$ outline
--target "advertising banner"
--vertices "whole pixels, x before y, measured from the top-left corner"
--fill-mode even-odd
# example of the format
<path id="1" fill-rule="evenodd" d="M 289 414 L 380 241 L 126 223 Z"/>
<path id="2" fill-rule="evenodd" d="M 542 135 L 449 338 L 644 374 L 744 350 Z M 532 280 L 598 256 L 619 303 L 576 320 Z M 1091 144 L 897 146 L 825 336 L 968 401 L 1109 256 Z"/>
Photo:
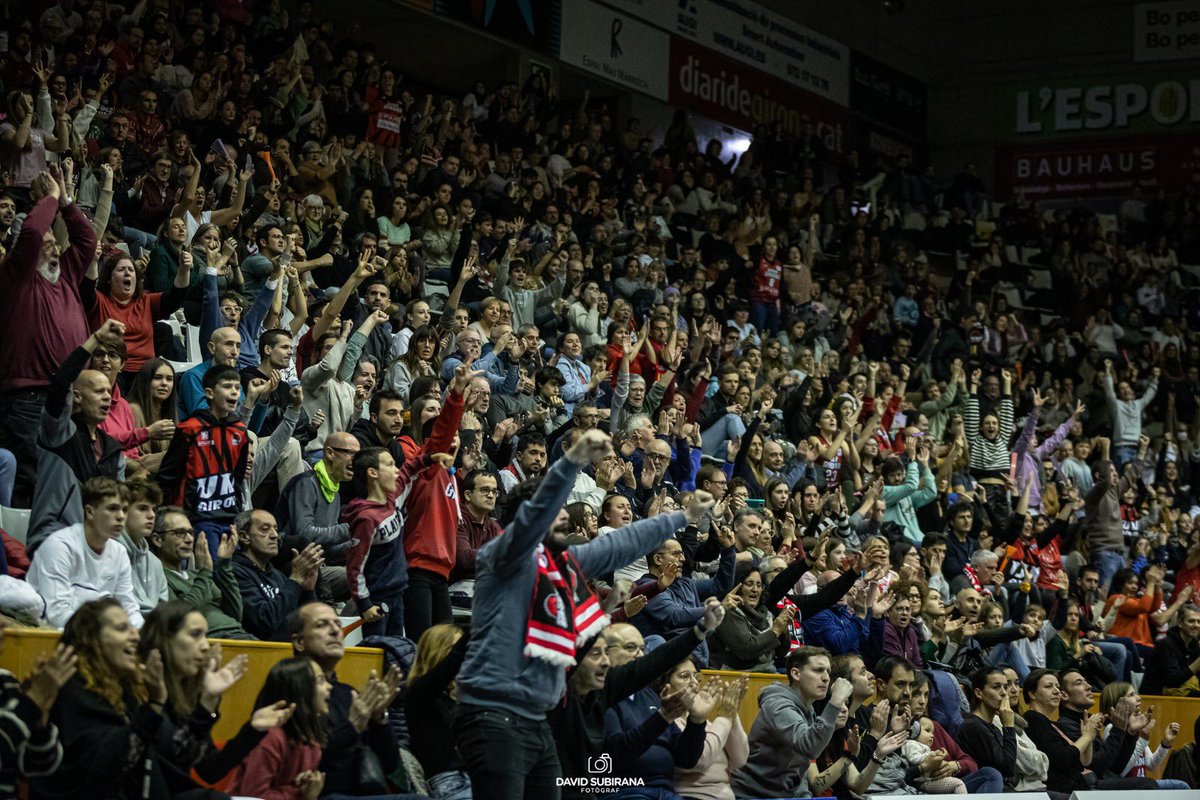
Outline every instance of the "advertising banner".
<path id="1" fill-rule="evenodd" d="M 1156 61 L 1200 58 L 1200 0 L 1175 0 L 1167 2 L 1140 3 L 1134 6 L 1134 56 L 1136 61 Z"/>
<path id="2" fill-rule="evenodd" d="M 856 50 L 852 53 L 851 68 L 850 107 L 855 114 L 904 134 L 913 139 L 924 140 L 926 132 L 927 96 L 925 85 L 921 81 L 867 56 Z"/>
<path id="3" fill-rule="evenodd" d="M 668 98 L 670 35 L 630 16 L 586 0 L 573 0 L 565 6 L 563 13 L 559 58 L 566 63 L 581 68 L 613 82 L 664 101 Z"/>
<path id="4" fill-rule="evenodd" d="M 1003 140 L 1034 140 L 1072 137 L 1090 134 L 1109 137 L 1135 133 L 1160 134 L 1200 130 L 1200 69 L 1194 68 L 1174 73 L 1060 80 L 1009 87 L 999 94 L 1004 105 L 1001 109 L 999 135 Z"/>
<path id="5" fill-rule="evenodd" d="M 1096 195 L 1126 195 L 1135 183 L 1152 190 L 1160 186 L 1175 188 L 1200 182 L 1200 140 L 1191 136 L 1137 137 L 1109 140 L 1084 140 L 1051 144 L 1004 146 L 996 149 L 996 171 L 998 187 L 1002 192 L 1020 188 L 1030 199 Z"/>
<path id="6" fill-rule="evenodd" d="M 780 122 L 785 133 L 790 136 L 799 135 L 809 123 L 830 150 L 843 154 L 848 149 L 849 115 L 846 109 L 815 95 L 803 92 L 789 84 L 678 37 L 672 37 L 670 52 L 670 73 L 668 99 L 671 104 L 685 106 L 714 120 L 748 132 L 753 132 L 759 124 Z"/>
<path id="7" fill-rule="evenodd" d="M 518 0 L 514 2 L 498 2 L 494 0 L 433 0 L 434 13 L 482 30 L 497 37 L 534 49 L 553 54 L 558 54 L 559 43 L 561 0 Z"/>
<path id="8" fill-rule="evenodd" d="M 843 44 L 797 23 L 750 0 L 605 0 L 609 5 L 645 20 L 677 37 L 682 37 L 792 85 L 844 106 L 850 103 L 850 49 Z"/>

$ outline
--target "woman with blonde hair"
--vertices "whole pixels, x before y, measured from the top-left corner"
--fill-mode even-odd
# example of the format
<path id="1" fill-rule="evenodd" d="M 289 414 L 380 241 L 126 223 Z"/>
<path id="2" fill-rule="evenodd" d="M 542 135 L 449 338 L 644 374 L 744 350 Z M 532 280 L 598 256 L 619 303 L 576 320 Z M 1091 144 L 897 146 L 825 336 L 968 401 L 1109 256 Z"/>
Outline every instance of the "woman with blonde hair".
<path id="1" fill-rule="evenodd" d="M 454 748 L 444 746 L 445 742 L 452 741 L 452 719 L 456 704 L 454 679 L 465 658 L 469 637 L 455 625 L 439 624 L 426 629 L 419 639 L 414 664 L 409 674 L 404 700 L 406 717 L 411 720 L 421 720 L 426 735 L 412 738 L 411 750 L 423 767 L 432 800 L 468 800 L 472 797 L 470 780 L 459 757 Z"/>
<path id="2" fill-rule="evenodd" d="M 1155 722 L 1151 708 L 1150 722 L 1140 733 L 1132 755 L 1124 765 L 1113 764 L 1113 771 L 1125 778 L 1145 778 L 1165 762 L 1180 731 L 1180 723 L 1169 722 L 1163 732 L 1159 747 L 1151 752 L 1148 742 Z M 1110 719 L 1114 716 L 1111 711 L 1123 700 L 1132 704 L 1134 714 L 1143 713 L 1142 698 L 1129 682 L 1118 681 L 1107 684 L 1100 693 L 1100 712 Z M 1191 788 L 1186 782 L 1168 779 L 1158 779 L 1158 788 L 1162 790 Z M 1107 736 L 1112 727 L 1111 723 L 1105 727 L 1104 735 Z"/>

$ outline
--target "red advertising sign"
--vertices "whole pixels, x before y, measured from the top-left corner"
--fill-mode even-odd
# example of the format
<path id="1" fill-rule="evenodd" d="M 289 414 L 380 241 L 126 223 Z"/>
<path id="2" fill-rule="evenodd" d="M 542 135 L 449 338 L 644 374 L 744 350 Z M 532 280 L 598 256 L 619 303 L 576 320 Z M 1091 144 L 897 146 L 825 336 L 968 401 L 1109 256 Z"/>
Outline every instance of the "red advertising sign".
<path id="1" fill-rule="evenodd" d="M 671 104 L 687 108 L 712 119 L 747 132 L 753 132 L 758 125 L 780 121 L 786 135 L 795 136 L 802 132 L 806 123 L 811 123 L 828 148 L 842 154 L 851 147 L 849 133 L 849 116 L 844 108 L 677 36 L 671 36 L 668 100 Z"/>
<path id="2" fill-rule="evenodd" d="M 1189 183 L 1200 183 L 1200 140 L 1192 136 L 1138 137 L 1110 140 L 1084 140 L 1075 142 L 997 147 L 996 152 L 996 171 L 998 188 L 1005 191 L 1020 189 L 1031 199 L 1092 195 L 1125 195 L 1135 183 L 1147 188 L 1176 188 Z"/>

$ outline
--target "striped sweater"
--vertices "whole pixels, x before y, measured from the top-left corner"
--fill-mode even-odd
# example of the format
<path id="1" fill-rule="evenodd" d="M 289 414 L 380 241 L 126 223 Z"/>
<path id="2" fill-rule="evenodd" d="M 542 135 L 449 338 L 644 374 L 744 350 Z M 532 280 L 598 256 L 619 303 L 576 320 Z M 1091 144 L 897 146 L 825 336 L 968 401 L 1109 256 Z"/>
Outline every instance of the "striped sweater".
<path id="1" fill-rule="evenodd" d="M 998 478 L 1011 470 L 1010 449 L 1009 444 L 1013 431 L 1013 407 L 1011 398 L 1007 397 L 1002 398 L 995 412 L 999 419 L 999 432 L 995 440 L 988 440 L 980 434 L 979 400 L 975 395 L 968 399 L 964 421 L 965 432 L 970 448 L 970 473 L 976 478 Z"/>

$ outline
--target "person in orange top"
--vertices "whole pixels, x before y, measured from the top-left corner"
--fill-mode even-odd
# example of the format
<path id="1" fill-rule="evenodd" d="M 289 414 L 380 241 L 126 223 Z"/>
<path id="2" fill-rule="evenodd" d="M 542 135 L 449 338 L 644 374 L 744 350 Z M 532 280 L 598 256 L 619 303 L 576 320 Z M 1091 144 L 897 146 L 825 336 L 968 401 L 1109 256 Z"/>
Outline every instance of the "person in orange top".
<path id="1" fill-rule="evenodd" d="M 1157 613 L 1162 605 L 1162 595 L 1161 584 L 1164 572 L 1160 565 L 1153 565 L 1146 571 L 1143 588 L 1143 579 L 1131 569 L 1125 568 L 1116 573 L 1111 583 L 1110 595 L 1105 602 L 1104 613 L 1106 617 L 1112 609 L 1116 608 L 1116 617 L 1109 632 L 1109 636 L 1128 637 L 1135 642 L 1144 658 L 1148 657 L 1154 645 L 1151 616 Z"/>

